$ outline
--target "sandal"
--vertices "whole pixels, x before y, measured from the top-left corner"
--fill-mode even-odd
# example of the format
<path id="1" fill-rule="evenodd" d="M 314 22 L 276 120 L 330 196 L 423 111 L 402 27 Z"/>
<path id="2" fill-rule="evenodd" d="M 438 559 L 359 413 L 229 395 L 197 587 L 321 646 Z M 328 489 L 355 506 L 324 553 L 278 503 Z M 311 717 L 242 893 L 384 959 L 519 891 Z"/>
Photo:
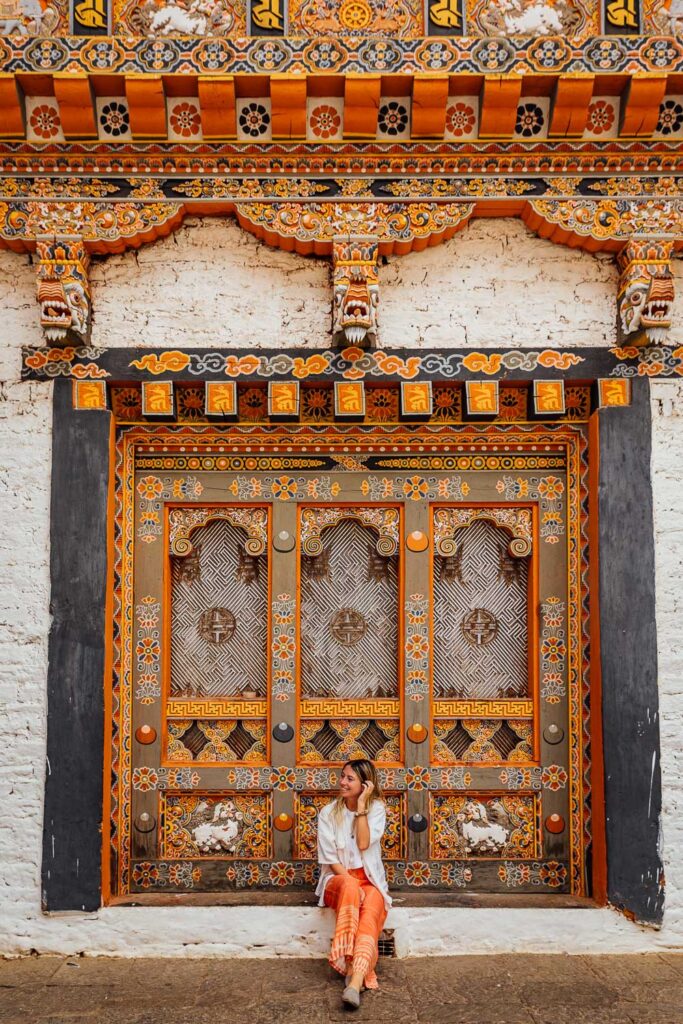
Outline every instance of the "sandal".
<path id="1" fill-rule="evenodd" d="M 360 992 L 352 986 L 347 985 L 342 994 L 342 1002 L 355 1009 L 358 1009 L 360 1005 Z"/>

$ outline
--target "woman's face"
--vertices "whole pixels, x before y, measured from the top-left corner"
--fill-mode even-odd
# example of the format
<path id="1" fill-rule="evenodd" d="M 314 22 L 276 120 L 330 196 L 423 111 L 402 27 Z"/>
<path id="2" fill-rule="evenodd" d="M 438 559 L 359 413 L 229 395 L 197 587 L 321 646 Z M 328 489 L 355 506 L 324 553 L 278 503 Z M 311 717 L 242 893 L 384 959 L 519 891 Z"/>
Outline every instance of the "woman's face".
<path id="1" fill-rule="evenodd" d="M 356 773 L 349 765 L 345 765 L 341 773 L 339 785 L 340 793 L 342 797 L 358 797 L 362 790 L 362 783 L 360 778 Z"/>

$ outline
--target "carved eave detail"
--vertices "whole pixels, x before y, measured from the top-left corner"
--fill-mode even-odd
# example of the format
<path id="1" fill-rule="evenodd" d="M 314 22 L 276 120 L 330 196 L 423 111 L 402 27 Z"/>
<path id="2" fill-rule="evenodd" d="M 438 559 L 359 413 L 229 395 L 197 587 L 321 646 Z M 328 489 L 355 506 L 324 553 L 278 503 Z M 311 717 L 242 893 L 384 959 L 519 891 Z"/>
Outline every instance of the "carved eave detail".
<path id="1" fill-rule="evenodd" d="M 75 340 L 86 344 L 89 335 L 91 304 L 87 273 L 90 255 L 116 253 L 150 242 L 175 230 L 187 215 L 234 215 L 243 228 L 270 245 L 302 254 L 333 258 L 333 330 L 340 343 L 372 344 L 376 336 L 380 284 L 377 266 L 379 256 L 401 255 L 451 238 L 475 216 L 492 216 L 499 212 L 491 201 L 369 202 L 175 202 L 154 200 L 125 202 L 91 201 L 11 201 L 0 204 L 0 244 L 13 250 L 36 252 L 41 320 L 48 343 Z M 683 246 L 683 199 L 677 196 L 642 199 L 519 199 L 504 212 L 518 216 L 538 235 L 559 244 L 617 255 L 621 274 L 618 300 L 621 335 L 638 344 L 638 339 L 661 340 L 669 326 L 673 300 L 672 255 Z M 644 301 L 635 287 L 639 281 L 646 290 Z"/>

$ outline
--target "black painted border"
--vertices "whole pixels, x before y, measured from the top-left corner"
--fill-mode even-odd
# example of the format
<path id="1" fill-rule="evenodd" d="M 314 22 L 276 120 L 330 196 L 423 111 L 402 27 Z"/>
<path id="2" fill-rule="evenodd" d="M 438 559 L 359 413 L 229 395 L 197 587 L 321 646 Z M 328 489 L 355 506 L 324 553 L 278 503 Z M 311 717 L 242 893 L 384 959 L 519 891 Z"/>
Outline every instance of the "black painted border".
<path id="1" fill-rule="evenodd" d="M 661 783 L 655 587 L 655 560 L 651 462 L 651 417 L 649 380 L 633 380 L 631 407 L 619 409 L 601 409 L 599 413 L 598 523 L 599 561 L 600 653 L 602 688 L 602 714 L 607 861 L 607 894 L 609 903 L 644 923 L 661 924 L 664 910 L 663 868 L 659 848 L 662 795 Z"/>
<path id="2" fill-rule="evenodd" d="M 49 911 L 74 910 L 95 911 L 101 904 L 101 867 L 104 730 L 104 698 L 106 650 L 109 634 L 107 623 L 108 493 L 110 466 L 110 415 L 99 412 L 75 413 L 72 408 L 72 382 L 58 379 L 54 385 L 50 530 L 51 610 L 52 620 L 49 638 L 47 688 L 47 752 L 42 865 L 42 909 Z"/>
<path id="3" fill-rule="evenodd" d="M 47 765 L 43 851 L 43 909 L 95 911 L 101 904 L 101 852 L 104 704 L 107 627 L 107 524 L 110 462 L 110 416 L 103 412 L 73 412 L 69 380 L 56 380 L 54 391 L 51 526 L 51 608 L 53 619 L 49 643 Z M 609 902 L 643 922 L 659 924 L 663 917 L 662 867 L 658 849 L 661 792 L 656 643 L 653 509 L 650 473 L 651 423 L 648 380 L 634 380 L 632 406 L 599 411 L 598 525 L 602 703 Z"/>

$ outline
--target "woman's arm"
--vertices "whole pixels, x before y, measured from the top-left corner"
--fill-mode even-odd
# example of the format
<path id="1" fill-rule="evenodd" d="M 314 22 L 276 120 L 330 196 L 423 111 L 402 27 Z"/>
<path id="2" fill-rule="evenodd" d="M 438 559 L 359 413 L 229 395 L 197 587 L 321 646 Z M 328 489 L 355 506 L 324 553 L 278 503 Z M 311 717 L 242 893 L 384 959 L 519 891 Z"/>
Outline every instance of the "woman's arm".
<path id="1" fill-rule="evenodd" d="M 344 875 L 348 874 L 348 870 L 342 864 L 337 862 L 338 863 L 332 863 L 327 865 L 335 875 Z"/>

